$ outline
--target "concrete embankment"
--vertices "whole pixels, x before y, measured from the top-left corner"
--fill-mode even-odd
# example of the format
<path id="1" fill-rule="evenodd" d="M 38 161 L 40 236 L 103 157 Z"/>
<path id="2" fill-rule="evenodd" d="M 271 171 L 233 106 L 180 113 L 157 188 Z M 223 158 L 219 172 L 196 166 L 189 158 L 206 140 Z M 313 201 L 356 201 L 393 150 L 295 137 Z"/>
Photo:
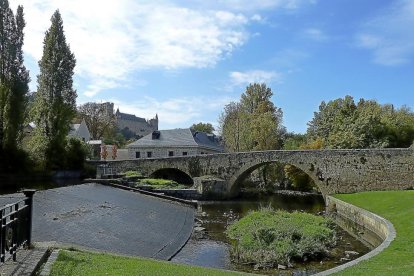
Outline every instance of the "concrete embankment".
<path id="1" fill-rule="evenodd" d="M 334 217 L 338 224 L 355 237 L 360 240 L 373 249 L 372 251 L 354 260 L 334 268 L 315 274 L 319 276 L 332 274 L 340 271 L 357 264 L 362 261 L 366 260 L 375 256 L 389 246 L 396 236 L 396 232 L 391 222 L 373 213 L 338 199 L 328 195 L 326 198 L 327 211 Z"/>

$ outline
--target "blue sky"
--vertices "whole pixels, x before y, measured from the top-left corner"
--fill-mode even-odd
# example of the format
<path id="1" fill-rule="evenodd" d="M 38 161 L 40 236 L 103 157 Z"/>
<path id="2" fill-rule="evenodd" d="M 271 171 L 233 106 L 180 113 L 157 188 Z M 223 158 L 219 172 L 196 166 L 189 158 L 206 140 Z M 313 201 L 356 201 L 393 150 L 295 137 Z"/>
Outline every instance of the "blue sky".
<path id="1" fill-rule="evenodd" d="M 58 7 L 62 15 L 67 39 L 77 59 L 75 78 L 75 87 L 78 93 L 78 104 L 93 101 L 101 102 L 112 101 L 122 112 L 133 113 L 140 117 L 151 118 L 158 112 L 161 129 L 184 127 L 202 121 L 217 125 L 217 120 L 225 104 L 238 99 L 249 82 L 264 82 L 274 91 L 273 102 L 284 111 L 284 124 L 288 130 L 298 133 L 304 132 L 322 100 L 327 101 L 350 94 L 356 98 L 375 99 L 381 103 L 391 103 L 398 107 L 404 105 L 414 108 L 414 1 L 408 0 L 232 0 L 191 1 L 80 0 L 9 0 L 14 9 L 20 4 L 24 5 L 27 24 L 24 49 L 27 67 L 31 70 L 31 90 L 36 91 L 37 62 L 41 57 L 44 32 L 50 25 L 50 17 Z"/>

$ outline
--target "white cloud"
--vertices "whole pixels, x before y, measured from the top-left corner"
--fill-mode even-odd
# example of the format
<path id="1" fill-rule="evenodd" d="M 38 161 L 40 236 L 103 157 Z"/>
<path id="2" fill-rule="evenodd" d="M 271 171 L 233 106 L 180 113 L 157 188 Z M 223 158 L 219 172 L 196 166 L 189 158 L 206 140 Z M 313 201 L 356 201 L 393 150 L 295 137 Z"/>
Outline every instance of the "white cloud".
<path id="1" fill-rule="evenodd" d="M 384 11 L 364 24 L 361 29 L 364 29 L 355 36 L 356 46 L 367 49 L 372 52 L 372 58 L 375 63 L 383 65 L 395 66 L 412 62 L 414 55 L 414 34 L 413 30 L 414 22 L 414 1 L 408 0 L 399 0 Z"/>
<path id="2" fill-rule="evenodd" d="M 279 9 L 292 10 L 296 10 L 306 5 L 316 4 L 318 0 L 216 0 L 210 1 L 212 0 L 206 1 L 202 1 L 210 4 L 224 6 L 229 9 L 237 11 L 257 11 L 269 9 Z"/>
<path id="3" fill-rule="evenodd" d="M 212 10 L 200 10 L 187 8 L 174 5 L 161 1 L 148 1 L 140 2 L 132 0 L 105 1 L 95 0 L 73 0 L 69 1 L 61 0 L 11 0 L 11 6 L 15 9 L 19 3 L 25 7 L 25 18 L 27 22 L 24 50 L 27 55 L 35 60 L 40 60 L 42 53 L 44 32 L 50 27 L 50 18 L 54 11 L 59 8 L 62 15 L 67 39 L 77 59 L 76 76 L 88 84 L 86 95 L 92 97 L 104 89 L 116 87 L 130 78 L 129 74 L 136 70 L 155 69 L 171 70 L 185 68 L 201 68 L 214 66 L 234 49 L 243 45 L 249 36 L 245 28 L 249 20 L 245 15 L 218 9 Z"/>
<path id="4" fill-rule="evenodd" d="M 259 14 L 255 14 L 249 18 L 253 21 L 262 22 L 264 20 L 262 16 Z"/>
<path id="5" fill-rule="evenodd" d="M 322 30 L 315 28 L 309 28 L 304 30 L 304 37 L 318 42 L 324 42 L 328 40 L 329 38 Z"/>
<path id="6" fill-rule="evenodd" d="M 268 84 L 274 82 L 281 82 L 282 74 L 274 71 L 255 70 L 251 70 L 249 71 L 241 72 L 235 71 L 229 73 L 231 85 L 234 86 L 240 86 L 247 85 L 251 83 L 266 83 Z"/>
<path id="7" fill-rule="evenodd" d="M 217 114 L 223 109 L 225 105 L 234 99 L 227 97 L 211 98 L 199 97 L 177 98 L 172 98 L 161 101 L 151 97 L 145 97 L 141 100 L 137 101 L 127 102 L 117 99 L 109 99 L 105 101 L 114 102 L 115 107 L 119 107 L 120 111 L 126 113 L 134 114 L 139 117 L 149 118 L 153 118 L 157 112 L 161 123 L 160 128 L 165 129 L 179 127 L 189 127 L 194 123 L 201 121 L 201 119 L 206 117 L 205 114 Z M 217 118 L 213 118 L 213 122 Z"/>

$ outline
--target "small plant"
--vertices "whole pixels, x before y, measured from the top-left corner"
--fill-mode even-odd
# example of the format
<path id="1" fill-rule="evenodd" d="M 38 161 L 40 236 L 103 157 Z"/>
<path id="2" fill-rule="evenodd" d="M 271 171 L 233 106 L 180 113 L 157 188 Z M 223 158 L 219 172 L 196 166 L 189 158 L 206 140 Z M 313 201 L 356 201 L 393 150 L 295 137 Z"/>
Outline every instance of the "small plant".
<path id="1" fill-rule="evenodd" d="M 143 175 L 137 171 L 134 171 L 130 170 L 132 171 L 127 171 L 123 173 L 125 176 L 126 177 L 140 177 Z"/>
<path id="2" fill-rule="evenodd" d="M 265 208 L 258 211 L 253 211 L 243 218 L 228 227 L 226 231 L 227 236 L 233 240 L 232 256 L 235 261 L 241 263 L 249 263 L 264 267 L 271 267 L 280 264 L 289 265 L 294 259 L 314 259 L 324 255 L 329 247 L 335 244 L 336 238 L 333 221 L 324 217 L 298 212 L 291 213 L 284 211 L 275 211 L 270 208 Z"/>
<path id="3" fill-rule="evenodd" d="M 155 186 L 165 186 L 169 185 L 171 186 L 178 185 L 178 183 L 172 180 L 158 179 L 143 179 L 142 178 L 141 183 L 150 185 Z"/>
<path id="4" fill-rule="evenodd" d="M 141 186 L 149 186 L 153 188 L 154 189 L 183 189 L 187 188 L 186 186 L 178 183 L 176 181 L 163 179 L 154 179 L 146 178 L 138 181 L 136 181 L 138 182 L 134 185 L 138 187 Z"/>

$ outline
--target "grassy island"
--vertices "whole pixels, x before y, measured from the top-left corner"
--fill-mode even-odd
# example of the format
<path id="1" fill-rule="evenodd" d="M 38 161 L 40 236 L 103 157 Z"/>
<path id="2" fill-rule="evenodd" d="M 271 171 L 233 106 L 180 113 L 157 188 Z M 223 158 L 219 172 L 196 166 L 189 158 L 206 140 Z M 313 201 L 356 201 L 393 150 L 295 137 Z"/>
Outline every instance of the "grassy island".
<path id="1" fill-rule="evenodd" d="M 333 221 L 327 218 L 299 212 L 290 213 L 285 211 L 275 211 L 270 208 L 266 208 L 261 210 L 252 212 L 228 227 L 226 233 L 234 242 L 232 252 L 232 256 L 236 262 L 243 263 L 250 263 L 259 266 L 272 267 L 278 264 L 287 265 L 291 263 L 291 261 L 298 260 L 317 258 L 325 254 L 329 246 L 335 244 L 336 236 Z"/>

